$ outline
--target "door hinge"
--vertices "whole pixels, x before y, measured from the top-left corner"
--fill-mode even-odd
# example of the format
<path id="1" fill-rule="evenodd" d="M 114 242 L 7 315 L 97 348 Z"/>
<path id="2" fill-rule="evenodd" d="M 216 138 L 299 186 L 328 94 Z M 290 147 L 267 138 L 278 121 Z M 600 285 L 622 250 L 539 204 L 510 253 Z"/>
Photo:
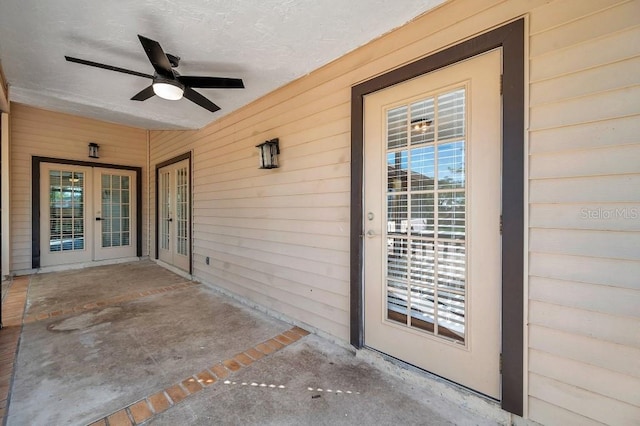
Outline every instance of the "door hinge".
<path id="1" fill-rule="evenodd" d="M 499 358 L 499 373 L 502 373 L 503 369 L 503 357 L 502 353 L 500 353 Z"/>
<path id="2" fill-rule="evenodd" d="M 500 215 L 499 227 L 499 231 L 502 236 L 503 230 L 503 217 L 504 216 Z"/>
<path id="3" fill-rule="evenodd" d="M 504 94 L 503 93 L 503 74 L 501 74 L 500 77 L 500 95 Z"/>

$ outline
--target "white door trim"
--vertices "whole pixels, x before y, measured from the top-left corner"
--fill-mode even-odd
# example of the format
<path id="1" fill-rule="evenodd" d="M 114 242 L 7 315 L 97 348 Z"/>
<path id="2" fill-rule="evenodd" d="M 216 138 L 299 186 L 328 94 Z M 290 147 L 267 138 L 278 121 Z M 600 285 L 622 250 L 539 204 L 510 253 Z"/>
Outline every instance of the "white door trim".
<path id="1" fill-rule="evenodd" d="M 70 160 L 48 157 L 33 156 L 31 163 L 32 182 L 31 193 L 32 215 L 31 230 L 32 230 L 31 259 L 31 265 L 32 271 L 36 272 L 40 270 L 42 266 L 41 261 L 41 222 L 40 218 L 41 214 L 41 181 L 43 177 L 40 172 L 40 168 L 41 164 L 49 163 L 64 166 L 64 165 L 97 168 L 106 168 L 131 171 L 135 172 L 136 184 L 136 192 L 135 203 L 137 207 L 135 216 L 136 228 L 136 234 L 131 238 L 135 238 L 135 257 L 128 260 L 139 259 L 142 255 L 142 210 L 140 207 L 142 203 L 142 167 L 74 160 Z M 92 261 L 89 265 L 96 265 Z"/>

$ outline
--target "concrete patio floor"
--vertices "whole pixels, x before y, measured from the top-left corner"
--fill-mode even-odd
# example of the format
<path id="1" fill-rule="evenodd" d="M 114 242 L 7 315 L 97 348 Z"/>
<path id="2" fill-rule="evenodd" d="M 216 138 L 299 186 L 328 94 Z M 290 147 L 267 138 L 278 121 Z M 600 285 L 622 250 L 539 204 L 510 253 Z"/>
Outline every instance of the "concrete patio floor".
<path id="1" fill-rule="evenodd" d="M 235 424 L 312 425 L 358 424 L 485 425 L 497 423 L 444 398 L 431 388 L 374 367 L 350 351 L 293 325 L 258 312 L 203 285 L 187 280 L 149 261 L 130 263 L 30 276 L 17 355 L 12 362 L 13 372 L 5 415 L 6 425 L 119 425 L 123 424 L 186 425 Z M 11 289 L 3 301 L 11 299 Z"/>

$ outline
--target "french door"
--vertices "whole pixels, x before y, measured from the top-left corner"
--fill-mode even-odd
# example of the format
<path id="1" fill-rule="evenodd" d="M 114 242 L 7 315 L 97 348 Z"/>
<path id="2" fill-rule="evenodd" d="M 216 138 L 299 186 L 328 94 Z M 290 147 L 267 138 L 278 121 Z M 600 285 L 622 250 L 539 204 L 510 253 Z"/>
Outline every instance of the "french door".
<path id="1" fill-rule="evenodd" d="M 136 257 L 136 175 L 134 171 L 50 163 L 40 163 L 40 183 L 41 205 L 40 220 L 41 262 L 42 267 L 124 258 Z"/>
<path id="2" fill-rule="evenodd" d="M 500 398 L 500 371 L 501 244 L 500 227 L 501 197 L 501 102 L 500 90 L 501 53 L 496 50 L 365 96 L 364 101 L 364 259 L 365 345 L 495 398 Z"/>
<path id="3" fill-rule="evenodd" d="M 160 260 L 187 272 L 190 272 L 190 225 L 190 181 L 189 158 L 169 165 L 158 170 L 158 205 L 159 209 L 158 216 L 158 256 Z"/>

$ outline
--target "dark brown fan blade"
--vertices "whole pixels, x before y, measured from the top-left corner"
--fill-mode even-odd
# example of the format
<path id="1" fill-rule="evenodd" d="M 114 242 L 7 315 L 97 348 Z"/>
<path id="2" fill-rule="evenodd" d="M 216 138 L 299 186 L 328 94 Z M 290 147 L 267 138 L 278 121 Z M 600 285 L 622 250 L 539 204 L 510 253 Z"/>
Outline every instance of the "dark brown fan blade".
<path id="1" fill-rule="evenodd" d="M 131 100 L 142 101 L 146 100 L 155 95 L 152 84 L 131 98 Z"/>
<path id="2" fill-rule="evenodd" d="M 223 89 L 238 88 L 245 88 L 242 79 L 232 78 L 215 77 L 193 76 L 178 76 L 177 79 L 186 86 L 197 88 L 219 88 Z"/>
<path id="3" fill-rule="evenodd" d="M 137 76 L 147 78 L 153 79 L 153 76 L 151 75 L 130 70 L 113 66 L 99 63 L 67 56 L 64 57 L 67 61 L 81 64 L 109 70 Z"/>
<path id="4" fill-rule="evenodd" d="M 215 104 L 199 93 L 189 87 L 185 87 L 184 93 L 184 97 L 195 103 L 200 106 L 212 112 L 215 112 L 221 109 Z"/>
<path id="5" fill-rule="evenodd" d="M 152 40 L 140 35 L 138 35 L 140 41 L 150 61 L 158 75 L 170 78 L 174 78 L 174 76 L 171 65 L 165 53 L 157 41 Z"/>

